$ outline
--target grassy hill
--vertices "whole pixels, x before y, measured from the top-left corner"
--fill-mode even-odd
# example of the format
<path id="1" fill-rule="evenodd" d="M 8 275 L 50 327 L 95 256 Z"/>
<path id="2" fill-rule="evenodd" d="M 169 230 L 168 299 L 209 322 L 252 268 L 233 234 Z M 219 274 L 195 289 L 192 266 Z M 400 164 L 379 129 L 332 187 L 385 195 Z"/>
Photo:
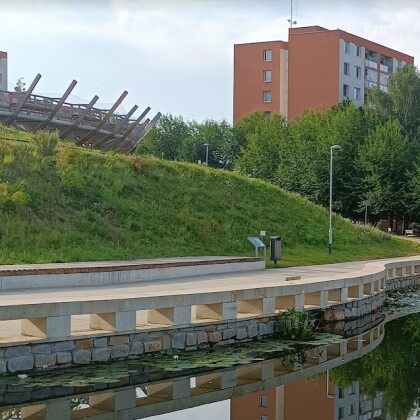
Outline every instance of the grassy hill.
<path id="1" fill-rule="evenodd" d="M 0 137 L 26 140 L 30 143 L 0 140 L 0 264 L 31 262 L 58 262 L 202 255 L 253 255 L 253 251 L 246 238 L 257 235 L 261 229 L 267 230 L 267 235 L 275 234 L 283 237 L 283 265 L 307 264 L 406 255 L 420 253 L 420 245 L 397 239 L 373 229 L 354 225 L 338 216 L 334 218 L 335 248 L 333 257 L 328 256 L 328 214 L 326 210 L 302 198 L 259 180 L 245 178 L 236 174 L 185 163 L 176 163 L 138 156 L 128 157 L 110 153 L 103 154 L 78 148 L 66 143 L 56 143 L 56 136 L 44 133 L 34 136 L 0 126 Z"/>

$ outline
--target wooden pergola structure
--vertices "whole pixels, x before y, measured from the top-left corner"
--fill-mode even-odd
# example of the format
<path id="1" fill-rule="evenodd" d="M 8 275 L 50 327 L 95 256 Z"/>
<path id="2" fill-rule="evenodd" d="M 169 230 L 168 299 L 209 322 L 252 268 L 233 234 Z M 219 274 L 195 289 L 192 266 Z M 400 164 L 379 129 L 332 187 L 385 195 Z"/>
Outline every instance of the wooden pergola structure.
<path id="1" fill-rule="evenodd" d="M 60 138 L 71 141 L 77 145 L 105 151 L 113 150 L 117 152 L 129 154 L 133 150 L 160 118 L 161 114 L 157 113 L 152 119 L 146 118 L 150 110 L 149 106 L 136 118 L 131 118 L 138 108 L 136 104 L 126 115 L 116 114 L 117 109 L 128 94 L 125 90 L 110 109 L 101 109 L 94 106 L 99 98 L 96 94 L 88 104 L 73 104 L 66 101 L 77 83 L 74 79 L 62 96 L 58 98 L 36 95 L 33 92 L 41 77 L 39 73 L 26 91 L 18 92 L 0 91 L 0 122 L 6 125 L 12 125 L 22 127 L 29 131 L 35 132 L 41 130 L 51 131 L 55 130 L 59 132 Z"/>

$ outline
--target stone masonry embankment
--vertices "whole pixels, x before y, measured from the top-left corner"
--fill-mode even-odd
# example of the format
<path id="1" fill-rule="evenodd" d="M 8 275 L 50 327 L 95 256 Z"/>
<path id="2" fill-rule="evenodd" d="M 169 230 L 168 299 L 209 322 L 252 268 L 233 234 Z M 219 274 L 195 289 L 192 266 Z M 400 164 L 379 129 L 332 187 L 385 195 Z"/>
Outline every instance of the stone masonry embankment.
<path id="1" fill-rule="evenodd" d="M 315 269 L 317 276 L 283 278 L 274 270 L 266 271 L 242 272 L 236 260 L 223 265 L 228 271 L 227 277 L 207 277 L 171 283 L 149 283 L 149 285 L 86 289 L 55 291 L 25 293 L 17 292 L 3 297 L 0 312 L 0 322 L 20 322 L 21 330 L 14 332 L 16 338 L 4 339 L 0 342 L 0 374 L 23 372 L 35 369 L 47 369 L 134 358 L 142 354 L 171 350 L 188 351 L 261 339 L 273 335 L 276 318 L 289 309 L 323 312 L 326 321 L 340 321 L 359 318 L 377 311 L 384 302 L 386 291 L 420 285 L 420 258 L 413 257 L 391 262 L 378 261 L 367 263 L 353 272 L 340 270 L 331 274 L 332 267 L 327 267 L 325 275 L 319 275 L 320 268 Z M 81 317 L 86 317 L 90 324 L 81 332 L 73 331 L 73 317 L 76 321 Z M 192 276 L 195 269 L 183 264 L 184 275 Z M 257 260 L 242 262 L 248 266 L 261 263 Z M 119 276 L 113 277 L 109 273 L 109 280 L 118 282 Z M 228 277 L 234 267 L 238 272 Z M 208 270 L 200 262 L 201 270 Z M 98 290 L 107 295 L 98 295 Z"/>

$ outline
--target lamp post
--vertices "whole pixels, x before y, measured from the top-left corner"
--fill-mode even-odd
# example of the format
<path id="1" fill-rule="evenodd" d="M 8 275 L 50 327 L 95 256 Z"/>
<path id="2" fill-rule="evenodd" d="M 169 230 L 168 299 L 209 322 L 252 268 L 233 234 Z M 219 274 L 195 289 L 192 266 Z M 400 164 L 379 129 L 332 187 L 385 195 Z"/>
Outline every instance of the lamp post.
<path id="1" fill-rule="evenodd" d="M 333 242 L 332 219 L 332 201 L 333 179 L 333 150 L 336 149 L 341 149 L 343 148 L 339 145 L 334 145 L 330 147 L 330 181 L 329 202 L 329 253 L 331 256 L 332 252 Z"/>
<path id="2" fill-rule="evenodd" d="M 365 207 L 365 223 L 363 224 L 367 225 L 368 221 L 368 207 L 370 204 L 368 200 L 363 201 L 362 203 Z"/>
<path id="3" fill-rule="evenodd" d="M 206 166 L 208 166 L 208 157 L 209 145 L 210 144 L 206 143 L 203 145 L 206 146 L 206 159 L 205 157 Z"/>

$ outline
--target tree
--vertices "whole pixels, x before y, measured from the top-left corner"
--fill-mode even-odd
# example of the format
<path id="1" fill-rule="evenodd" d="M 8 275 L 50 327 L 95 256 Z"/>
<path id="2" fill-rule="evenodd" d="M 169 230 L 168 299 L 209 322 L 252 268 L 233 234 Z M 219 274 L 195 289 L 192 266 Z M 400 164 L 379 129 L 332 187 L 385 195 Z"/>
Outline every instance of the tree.
<path id="1" fill-rule="evenodd" d="M 371 212 L 379 218 L 388 218 L 392 223 L 394 219 L 401 220 L 410 212 L 407 207 L 408 199 L 408 184 L 407 175 L 408 171 L 412 169 L 413 161 L 410 156 L 410 146 L 408 138 L 404 135 L 403 128 L 397 119 L 388 121 L 374 129 L 368 136 L 365 143 L 360 149 L 358 159 L 358 163 L 365 174 L 363 180 L 365 193 L 371 204 Z"/>
<path id="2" fill-rule="evenodd" d="M 191 130 L 187 123 L 185 123 L 182 117 L 176 117 L 170 114 L 161 117 L 156 125 L 145 137 L 138 147 L 135 153 L 144 154 L 148 154 L 163 158 L 170 160 L 179 160 L 183 143 L 187 141 L 191 135 Z"/>
<path id="3" fill-rule="evenodd" d="M 385 93 L 376 88 L 371 89 L 368 94 L 367 102 L 369 107 L 373 110 L 379 120 L 383 122 L 391 118 L 396 118 L 402 126 L 405 134 L 414 140 L 420 141 L 420 72 L 412 65 L 408 65 L 399 70 L 389 77 L 388 86 L 389 93 Z"/>
<path id="4" fill-rule="evenodd" d="M 282 152 L 288 134 L 288 130 L 286 120 L 282 117 L 278 115 L 267 117 L 260 112 L 250 116 L 244 121 L 243 125 L 236 129 L 238 134 L 240 129 L 245 137 L 245 144 L 235 162 L 235 168 L 241 173 L 247 175 L 264 179 L 271 182 L 275 182 L 277 170 L 281 160 Z"/>

